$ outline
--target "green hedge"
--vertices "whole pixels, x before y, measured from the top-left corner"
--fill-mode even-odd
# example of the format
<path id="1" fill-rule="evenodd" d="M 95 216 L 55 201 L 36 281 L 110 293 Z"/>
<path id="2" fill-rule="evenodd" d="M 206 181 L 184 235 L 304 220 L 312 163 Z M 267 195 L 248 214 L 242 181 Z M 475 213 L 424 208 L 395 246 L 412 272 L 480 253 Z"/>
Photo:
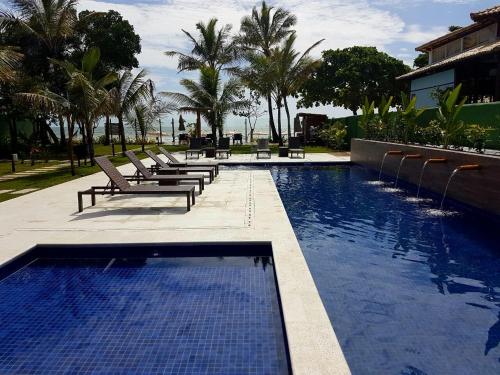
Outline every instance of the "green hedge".
<path id="1" fill-rule="evenodd" d="M 492 149 L 500 150 L 500 102 L 491 103 L 471 104 L 464 106 L 460 114 L 459 118 L 467 124 L 478 124 L 493 129 L 489 134 L 486 147 Z M 352 138 L 363 138 L 363 131 L 360 127 L 358 122 L 359 116 L 350 116 L 348 117 L 336 119 L 345 123 L 348 129 L 348 141 L 349 145 Z M 433 119 L 435 119 L 437 110 L 436 108 L 430 108 L 425 111 L 418 121 L 419 125 L 425 126 Z"/>

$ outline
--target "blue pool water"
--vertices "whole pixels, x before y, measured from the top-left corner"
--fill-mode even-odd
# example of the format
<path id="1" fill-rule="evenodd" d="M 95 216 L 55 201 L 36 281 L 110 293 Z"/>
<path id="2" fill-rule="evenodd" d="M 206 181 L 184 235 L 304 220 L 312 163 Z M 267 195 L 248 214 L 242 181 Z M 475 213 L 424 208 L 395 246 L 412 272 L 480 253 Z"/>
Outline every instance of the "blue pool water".
<path id="1" fill-rule="evenodd" d="M 240 257 L 208 258 L 162 258 L 122 260 L 38 259 L 0 282 L 0 374 L 218 374 L 268 374 L 288 374 L 286 350 L 271 257 L 252 258 Z"/>
<path id="2" fill-rule="evenodd" d="M 415 194 L 414 188 L 397 193 L 385 191 L 366 182 L 378 178 L 377 174 L 356 166 L 309 169 L 274 167 L 271 171 L 329 316 L 353 374 L 384 374 L 419 375 L 429 374 L 500 375 L 500 225 L 481 215 L 467 212 L 453 205 L 446 205 L 456 214 L 447 216 L 436 216 L 433 210 L 440 206 L 437 200 L 417 204 L 406 200 Z"/>

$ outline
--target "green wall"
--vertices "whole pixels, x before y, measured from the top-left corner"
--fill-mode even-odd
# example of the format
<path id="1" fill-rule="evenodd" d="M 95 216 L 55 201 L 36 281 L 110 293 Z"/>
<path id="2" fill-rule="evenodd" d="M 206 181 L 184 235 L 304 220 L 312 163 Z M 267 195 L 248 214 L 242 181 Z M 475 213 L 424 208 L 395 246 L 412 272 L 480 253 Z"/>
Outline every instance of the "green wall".
<path id="1" fill-rule="evenodd" d="M 477 124 L 494 129 L 488 135 L 487 149 L 488 148 L 500 150 L 500 102 L 493 103 L 486 103 L 465 105 L 460 114 L 459 118 L 467 124 Z M 336 119 L 346 123 L 348 130 L 348 135 L 349 145 L 352 138 L 356 138 L 363 137 L 363 131 L 360 127 L 358 122 L 359 116 L 350 116 L 348 117 Z M 425 111 L 418 120 L 419 126 L 426 126 L 430 121 L 436 117 L 437 108 L 430 108 Z"/>

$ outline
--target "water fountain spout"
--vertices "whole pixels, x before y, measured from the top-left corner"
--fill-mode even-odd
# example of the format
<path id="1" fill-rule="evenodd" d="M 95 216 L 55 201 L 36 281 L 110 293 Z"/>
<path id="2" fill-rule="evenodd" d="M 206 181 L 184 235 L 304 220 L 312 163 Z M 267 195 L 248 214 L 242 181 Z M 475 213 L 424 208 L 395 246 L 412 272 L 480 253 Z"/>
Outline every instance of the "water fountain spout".
<path id="1" fill-rule="evenodd" d="M 469 164 L 465 165 L 457 166 L 450 176 L 445 189 L 441 203 L 440 208 L 442 211 L 447 194 L 450 184 L 454 177 L 458 172 L 465 171 L 476 171 L 481 170 L 481 166 L 478 164 Z"/>
<path id="2" fill-rule="evenodd" d="M 448 159 L 444 158 L 431 158 L 427 160 L 424 163 L 420 174 L 418 187 L 417 194 L 417 199 L 419 198 L 420 194 L 421 186 L 423 178 L 424 173 L 427 166 L 427 165 L 433 163 L 431 164 L 446 163 Z"/>
<path id="3" fill-rule="evenodd" d="M 391 150 L 385 153 L 381 163 L 379 175 L 379 181 L 381 181 L 382 174 L 383 170 L 383 167 L 385 163 L 387 156 L 392 155 L 403 155 L 403 152 L 400 150 Z"/>
<path id="4" fill-rule="evenodd" d="M 407 155 L 406 155 L 402 158 L 398 169 L 395 183 L 395 187 L 397 187 L 399 179 L 400 172 L 402 167 L 404 163 L 407 159 L 421 159 L 423 155 L 419 154 L 409 154 Z"/>
<path id="5" fill-rule="evenodd" d="M 470 164 L 468 165 L 463 165 L 456 168 L 459 171 L 465 171 L 480 170 L 481 168 L 482 167 L 478 164 Z"/>

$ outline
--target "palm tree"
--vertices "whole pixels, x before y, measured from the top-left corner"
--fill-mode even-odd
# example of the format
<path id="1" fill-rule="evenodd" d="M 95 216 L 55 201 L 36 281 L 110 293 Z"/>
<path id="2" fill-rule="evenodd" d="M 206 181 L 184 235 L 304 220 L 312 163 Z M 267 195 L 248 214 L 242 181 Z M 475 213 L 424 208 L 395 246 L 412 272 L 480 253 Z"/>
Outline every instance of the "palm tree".
<path id="1" fill-rule="evenodd" d="M 178 57 L 178 71 L 192 70 L 196 70 L 206 65 L 213 69 L 219 70 L 236 60 L 236 47 L 230 39 L 231 25 L 225 25 L 219 30 L 216 28 L 218 20 L 212 17 L 207 24 L 200 22 L 196 23 L 196 28 L 199 32 L 199 36 L 195 37 L 185 30 L 182 30 L 193 46 L 190 54 L 186 54 L 176 51 L 168 51 L 164 53 L 170 57 Z"/>
<path id="2" fill-rule="evenodd" d="M 100 118 L 111 111 L 112 105 L 110 93 L 106 88 L 117 80 L 117 74 L 109 73 L 99 79 L 93 78 L 93 72 L 100 59 L 100 52 L 98 48 L 92 48 L 83 55 L 80 69 L 66 61 L 51 60 L 55 64 L 62 67 L 67 77 L 66 88 L 67 92 L 64 96 L 46 89 L 30 93 L 22 93 L 18 94 L 19 99 L 32 105 L 34 109 L 46 110 L 66 117 L 70 131 L 70 158 L 73 159 L 71 137 L 73 133 L 72 128 L 76 122 L 85 129 L 86 143 L 91 164 L 94 165 L 93 131 Z"/>
<path id="3" fill-rule="evenodd" d="M 14 47 L 8 46 L 0 46 L 0 84 L 10 83 L 14 81 L 16 76 L 16 71 L 22 59 L 22 55 Z"/>
<path id="4" fill-rule="evenodd" d="M 22 30 L 35 39 L 38 44 L 36 47 L 43 51 L 43 55 L 51 59 L 56 59 L 60 60 L 64 59 L 68 44 L 69 39 L 73 36 L 75 27 L 77 20 L 76 12 L 77 0 L 11 0 L 10 3 L 14 13 L 5 12 L 1 12 L 0 17 L 5 23 L 18 26 Z M 58 78 L 60 75 L 60 71 L 54 71 L 54 64 L 49 64 L 40 73 L 45 76 L 44 80 L 51 83 L 50 91 L 58 91 L 60 95 L 63 90 L 63 83 Z M 59 116 L 60 128 L 60 138 L 61 144 L 65 144 L 64 120 Z"/>
<path id="5" fill-rule="evenodd" d="M 291 28 L 296 24 L 297 18 L 282 8 L 275 8 L 268 6 L 264 0 L 261 5 L 260 10 L 255 7 L 253 8 L 251 16 L 244 17 L 241 22 L 240 34 L 236 39 L 237 42 L 243 49 L 261 53 L 268 58 L 271 56 L 272 48 L 277 45 L 292 32 Z M 278 141 L 278 135 L 275 127 L 272 109 L 272 92 L 262 93 L 266 96 L 268 103 L 269 119 L 274 141 Z"/>
<path id="6" fill-rule="evenodd" d="M 73 35 L 75 25 L 77 21 L 76 10 L 78 0 L 11 0 L 10 2 L 15 14 L 7 14 L 7 12 L 3 12 L 4 19 L 19 25 L 30 34 L 35 36 L 44 46 L 48 51 L 48 56 L 55 58 L 59 57 L 64 51 L 66 41 Z"/>
<path id="7" fill-rule="evenodd" d="M 157 97 L 153 96 L 151 100 L 147 101 L 143 101 L 136 104 L 129 113 L 126 114 L 126 118 L 127 122 L 135 131 L 141 135 L 141 146 L 143 153 L 145 148 L 145 144 L 147 140 L 147 133 L 151 130 L 155 130 L 154 123 L 161 119 L 161 116 L 172 112 L 175 108 L 171 103 L 167 103 Z"/>
<path id="8" fill-rule="evenodd" d="M 145 70 L 141 70 L 135 77 L 129 69 L 120 74 L 111 93 L 113 104 L 113 109 L 112 113 L 117 117 L 119 125 L 122 153 L 126 152 L 126 142 L 124 126 L 124 120 L 126 115 L 133 110 L 134 107 L 144 100 L 148 100 L 152 97 L 153 84 L 151 80 L 145 78 L 147 74 Z"/>
<path id="9" fill-rule="evenodd" d="M 215 139 L 217 131 L 222 137 L 224 121 L 227 115 L 242 108 L 246 102 L 240 99 L 239 95 L 242 87 L 240 81 L 235 78 L 231 78 L 226 82 L 222 83 L 220 76 L 220 72 L 216 69 L 205 66 L 200 68 L 200 78 L 199 82 L 188 79 L 181 80 L 181 84 L 187 92 L 187 94 L 170 92 L 163 92 L 162 95 L 168 98 L 178 107 L 191 108 L 186 110 L 194 112 L 198 109 L 210 109 L 207 111 L 203 111 L 202 115 L 212 129 L 212 133 Z"/>
<path id="10" fill-rule="evenodd" d="M 237 71 L 236 74 L 241 80 L 245 86 L 262 96 L 268 98 L 267 96 L 277 92 L 277 87 L 276 82 L 277 73 L 276 69 L 277 65 L 273 62 L 272 57 L 267 57 L 263 54 L 254 52 L 246 52 L 245 57 L 249 64 L 244 68 Z M 282 136 L 276 130 L 274 124 L 271 128 L 273 141 L 278 141 Z"/>
<path id="11" fill-rule="evenodd" d="M 276 48 L 272 53 L 272 58 L 276 65 L 276 74 L 277 98 L 278 112 L 280 110 L 282 100 L 284 105 L 287 116 L 288 135 L 290 136 L 291 132 L 291 122 L 290 113 L 287 100 L 287 97 L 296 93 L 309 78 L 312 73 L 316 70 L 321 63 L 320 59 L 314 59 L 309 56 L 310 51 L 318 46 L 323 40 L 318 41 L 308 48 L 305 52 L 301 54 L 294 50 L 294 46 L 296 39 L 296 33 L 291 33 L 280 48 Z M 278 113 L 280 123 L 280 112 Z M 279 129 L 281 125 L 279 122 Z"/>

